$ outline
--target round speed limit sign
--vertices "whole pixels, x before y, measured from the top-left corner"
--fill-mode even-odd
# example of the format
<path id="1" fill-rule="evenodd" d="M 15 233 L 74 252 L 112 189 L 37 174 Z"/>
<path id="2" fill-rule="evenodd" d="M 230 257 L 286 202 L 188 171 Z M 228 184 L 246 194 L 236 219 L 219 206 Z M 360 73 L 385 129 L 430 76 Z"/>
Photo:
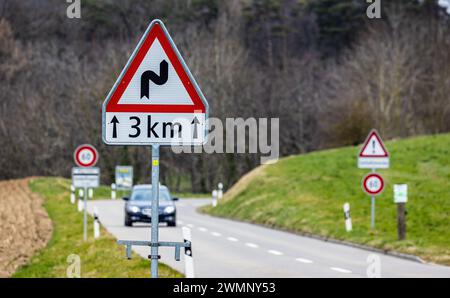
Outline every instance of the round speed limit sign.
<path id="1" fill-rule="evenodd" d="M 74 154 L 74 159 L 76 164 L 81 167 L 91 167 L 95 165 L 97 161 L 98 157 L 98 153 L 96 149 L 91 145 L 87 144 L 85 144 L 77 147 Z"/>
<path id="2" fill-rule="evenodd" d="M 384 187 L 384 182 L 383 178 L 379 175 L 374 173 L 371 173 L 366 176 L 363 180 L 363 188 L 366 193 L 372 196 L 374 196 L 378 195 L 383 191 Z"/>

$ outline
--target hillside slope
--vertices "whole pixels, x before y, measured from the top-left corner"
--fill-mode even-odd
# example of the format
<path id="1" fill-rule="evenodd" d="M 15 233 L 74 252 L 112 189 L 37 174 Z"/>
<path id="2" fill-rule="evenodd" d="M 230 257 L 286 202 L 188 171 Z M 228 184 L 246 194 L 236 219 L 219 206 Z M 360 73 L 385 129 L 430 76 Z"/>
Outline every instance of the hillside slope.
<path id="1" fill-rule="evenodd" d="M 429 261 L 450 265 L 450 134 L 389 141 L 387 147 L 391 155 L 391 169 L 379 171 L 385 179 L 386 185 L 385 190 L 378 198 L 376 204 L 376 231 L 370 231 L 370 198 L 361 190 L 361 180 L 368 171 L 356 168 L 356 157 L 359 147 L 349 147 L 284 158 L 274 165 L 259 167 L 245 176 L 229 190 L 216 208 L 207 207 L 203 210 L 213 215 L 233 218 L 258 223 L 299 233 L 312 234 L 368 245 L 388 250 L 394 250 L 417 255 Z M 397 241 L 396 220 L 396 207 L 393 201 L 393 184 L 407 183 L 409 188 L 407 208 L 407 241 Z M 346 202 L 350 203 L 354 230 L 350 233 L 345 232 L 342 205 Z"/>

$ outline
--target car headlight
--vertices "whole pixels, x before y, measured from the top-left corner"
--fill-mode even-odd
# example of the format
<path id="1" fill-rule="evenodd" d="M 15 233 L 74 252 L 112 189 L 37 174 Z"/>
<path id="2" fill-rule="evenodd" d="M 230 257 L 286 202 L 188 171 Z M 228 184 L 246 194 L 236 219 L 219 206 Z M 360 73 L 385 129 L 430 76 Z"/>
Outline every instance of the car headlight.
<path id="1" fill-rule="evenodd" d="M 169 214 L 174 213 L 175 209 L 176 208 L 172 206 L 168 206 L 164 209 L 164 213 L 167 214 Z"/>
<path id="2" fill-rule="evenodd" d="M 140 208 L 136 206 L 128 206 L 128 208 L 127 208 L 129 212 L 136 213 L 138 213 L 140 210 Z"/>

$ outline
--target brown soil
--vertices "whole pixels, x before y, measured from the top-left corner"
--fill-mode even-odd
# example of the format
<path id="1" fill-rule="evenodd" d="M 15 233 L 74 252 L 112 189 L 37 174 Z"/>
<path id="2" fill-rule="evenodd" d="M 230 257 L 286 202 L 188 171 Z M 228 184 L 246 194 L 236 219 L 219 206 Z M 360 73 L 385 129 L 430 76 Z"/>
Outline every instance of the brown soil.
<path id="1" fill-rule="evenodd" d="M 43 199 L 29 189 L 28 184 L 31 178 L 16 180 L 0 181 L 0 277 L 8 277 L 12 275 L 19 266 L 26 264 L 30 257 L 41 248 L 45 247 L 52 234 L 52 224 L 46 211 L 43 206 Z"/>

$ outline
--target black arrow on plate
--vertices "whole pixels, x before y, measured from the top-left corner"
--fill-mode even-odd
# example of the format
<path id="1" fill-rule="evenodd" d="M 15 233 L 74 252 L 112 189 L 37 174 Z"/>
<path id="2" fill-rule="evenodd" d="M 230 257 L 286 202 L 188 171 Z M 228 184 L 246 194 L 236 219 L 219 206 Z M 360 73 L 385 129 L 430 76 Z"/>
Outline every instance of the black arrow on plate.
<path id="1" fill-rule="evenodd" d="M 116 116 L 114 116 L 110 123 L 114 124 L 113 125 L 113 133 L 112 138 L 117 138 L 117 125 L 119 122 Z"/>
<path id="2" fill-rule="evenodd" d="M 145 97 L 149 98 L 149 81 L 151 81 L 157 85 L 162 85 L 166 83 L 168 79 L 168 62 L 164 59 L 160 64 L 160 72 L 158 76 L 154 71 L 149 70 L 142 73 L 141 78 L 141 98 Z"/>
<path id="3" fill-rule="evenodd" d="M 193 122 L 192 120 L 191 124 L 194 124 L 194 128 L 193 137 L 195 140 L 198 136 L 198 134 L 197 125 L 201 123 L 199 121 L 196 116 L 195 118 L 194 116 Z"/>

